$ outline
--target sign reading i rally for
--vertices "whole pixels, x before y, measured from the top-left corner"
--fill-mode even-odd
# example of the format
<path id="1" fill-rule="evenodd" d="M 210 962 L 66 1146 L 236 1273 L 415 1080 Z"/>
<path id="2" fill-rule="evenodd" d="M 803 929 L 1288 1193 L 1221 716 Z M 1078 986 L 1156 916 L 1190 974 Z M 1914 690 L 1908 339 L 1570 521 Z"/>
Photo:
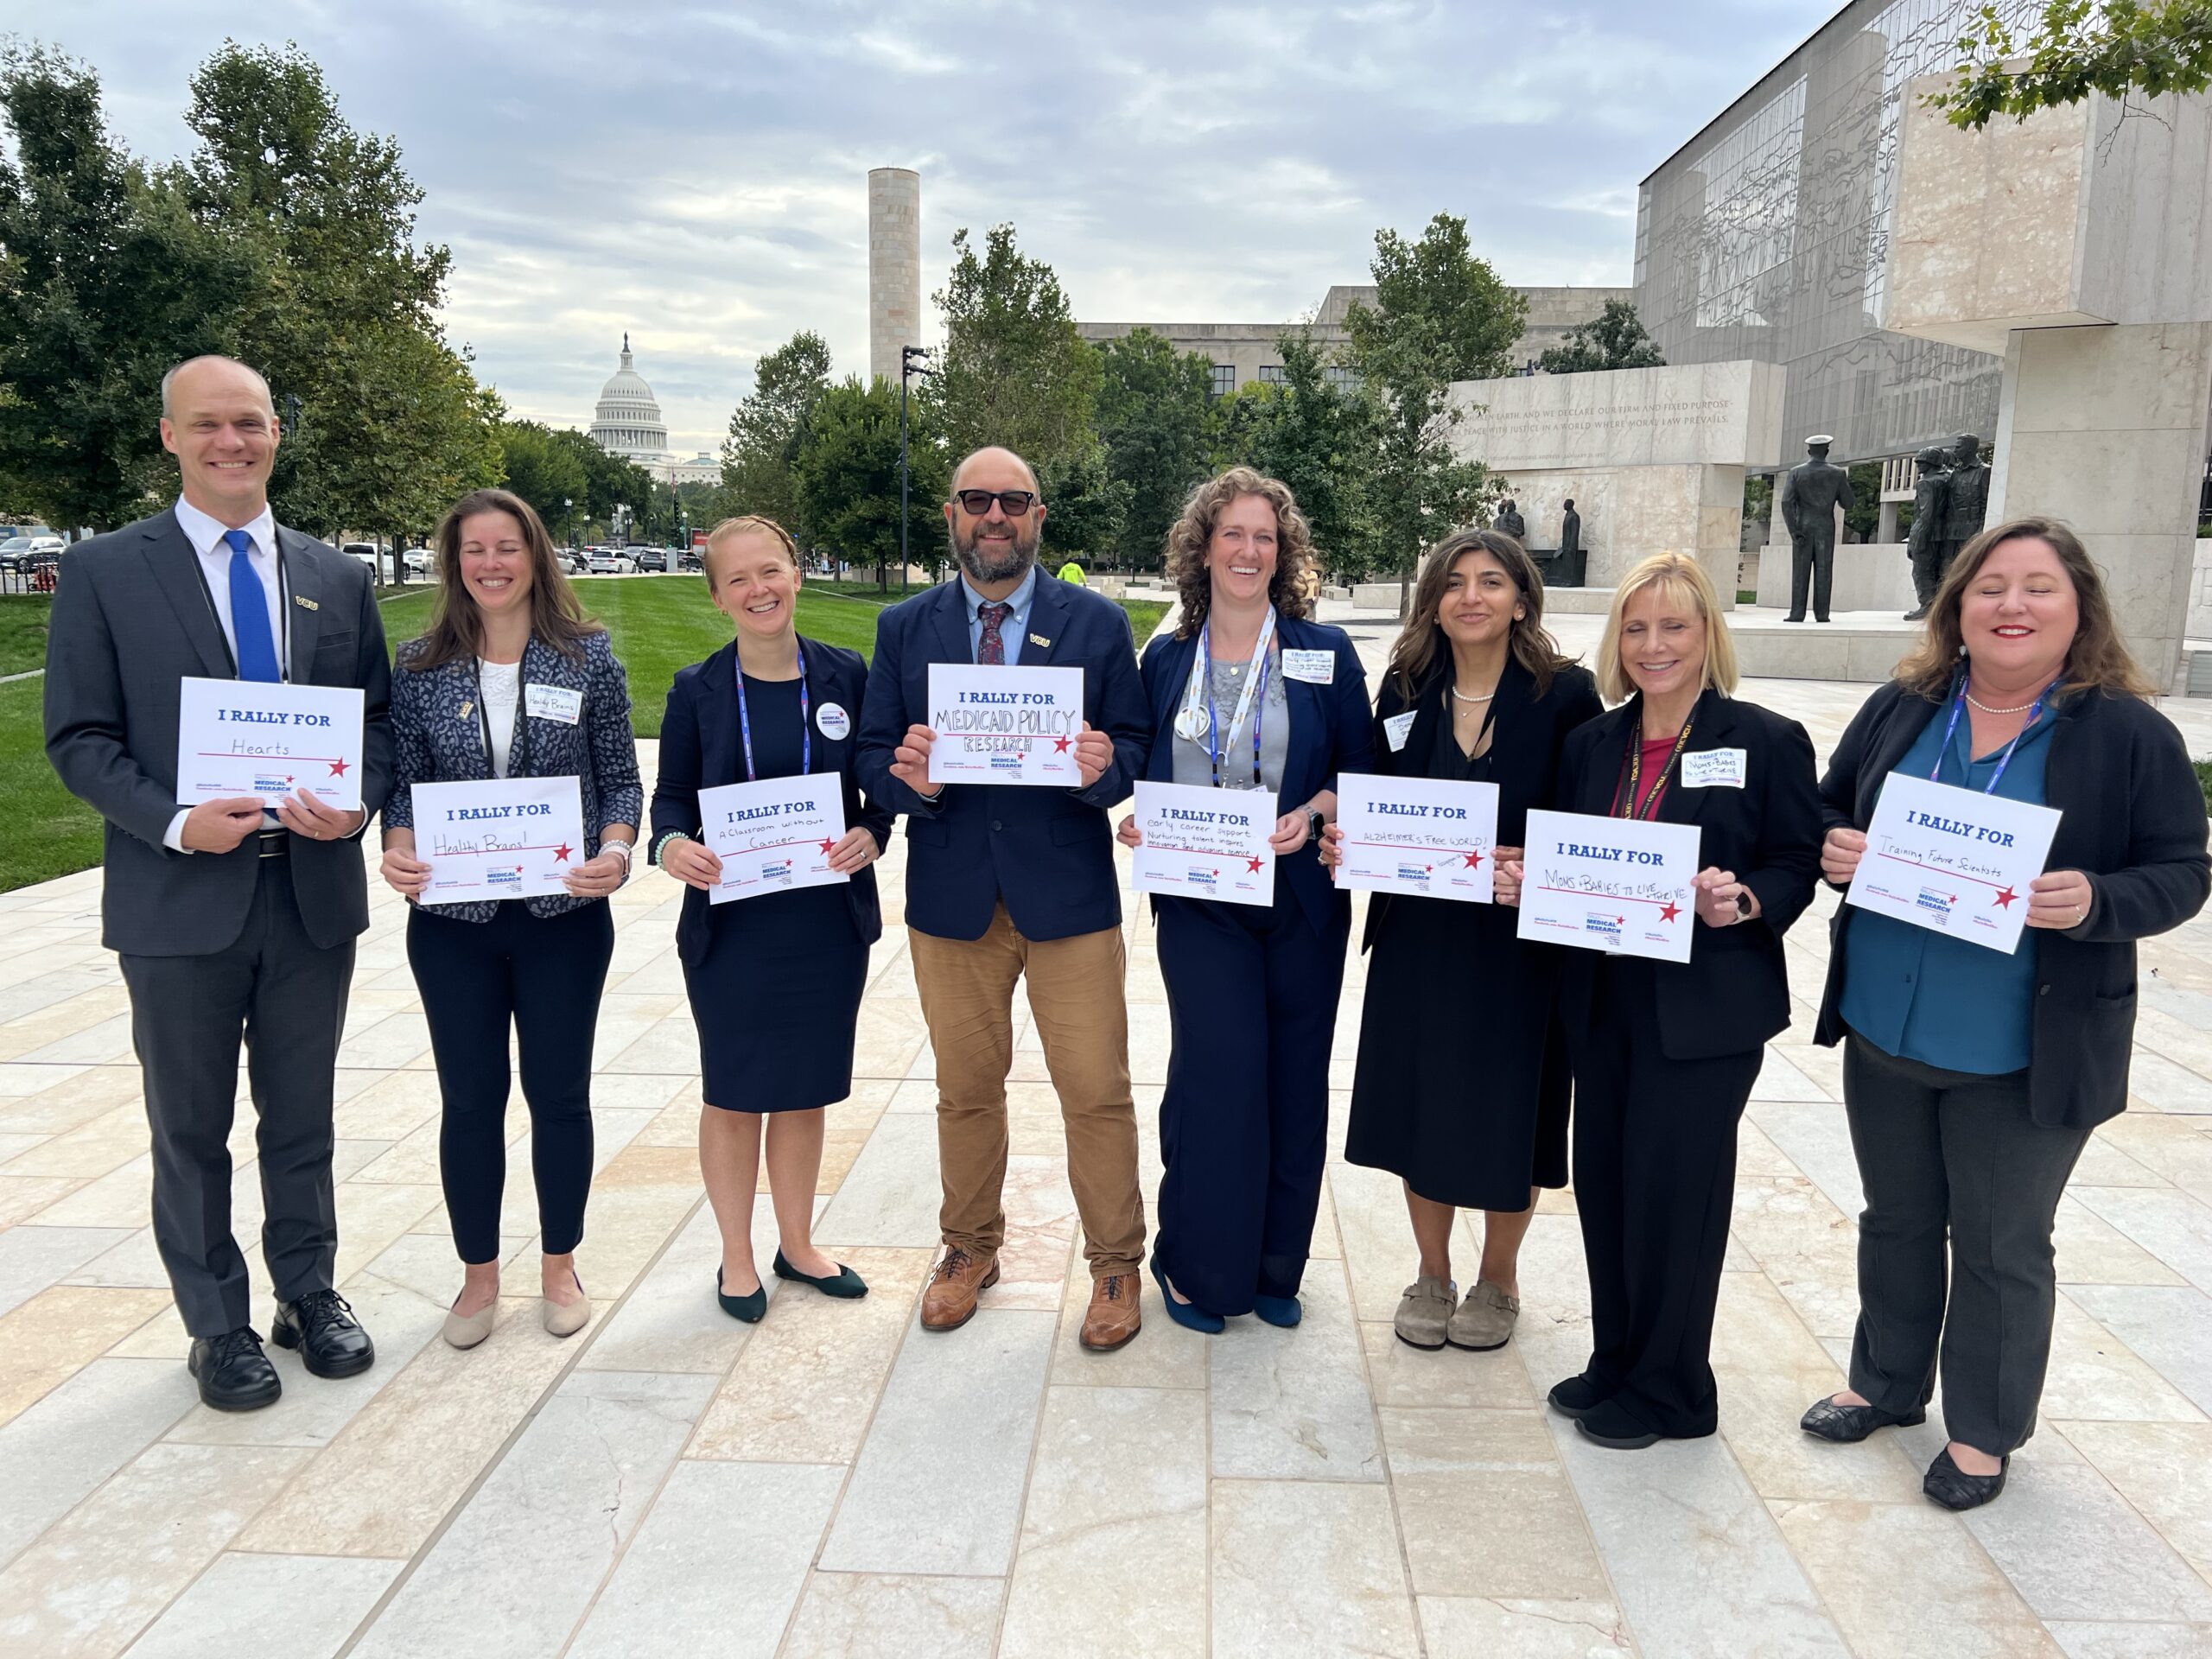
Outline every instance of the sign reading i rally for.
<path id="1" fill-rule="evenodd" d="M 186 677 L 181 683 L 175 801 L 188 807 L 214 799 L 259 797 L 264 807 L 278 807 L 296 792 L 305 792 L 335 810 L 361 810 L 359 783 L 364 740 L 364 693 L 359 689 Z"/>
<path id="2" fill-rule="evenodd" d="M 929 756 L 928 780 L 932 783 L 976 783 L 1072 787 L 1082 782 L 1073 748 L 1083 723 L 1083 671 L 1076 668 L 1002 666 L 937 663 L 928 666 L 930 728 L 937 734 Z"/>
<path id="3" fill-rule="evenodd" d="M 699 804 L 704 841 L 721 862 L 721 880 L 709 893 L 710 904 L 722 904 L 771 892 L 849 881 L 850 877 L 830 868 L 829 857 L 845 833 L 841 775 L 833 772 L 785 777 L 701 789 Z"/>
<path id="4" fill-rule="evenodd" d="M 417 856 L 431 865 L 431 879 L 419 902 L 435 905 L 566 893 L 564 876 L 587 861 L 579 779 L 568 776 L 416 784 L 411 791 Z"/>
<path id="5" fill-rule="evenodd" d="M 2042 872 L 2062 814 L 2058 810 L 1892 772 L 1885 779 L 1867 831 L 1867 844 L 1846 897 L 1851 905 L 2007 954 L 2016 950 L 2024 923 L 2031 881 Z"/>
<path id="6" fill-rule="evenodd" d="M 1529 814 L 1517 937 L 1670 962 L 1688 961 L 1695 922 L 1694 882 L 1699 868 L 1700 831 L 1696 826 L 1535 810 Z"/>
<path id="7" fill-rule="evenodd" d="M 1134 858 L 1134 891 L 1260 906 L 1273 904 L 1276 858 L 1268 840 L 1277 819 L 1275 795 L 1271 791 L 1232 790 L 1142 781 L 1135 785 L 1135 804 L 1141 840 Z"/>

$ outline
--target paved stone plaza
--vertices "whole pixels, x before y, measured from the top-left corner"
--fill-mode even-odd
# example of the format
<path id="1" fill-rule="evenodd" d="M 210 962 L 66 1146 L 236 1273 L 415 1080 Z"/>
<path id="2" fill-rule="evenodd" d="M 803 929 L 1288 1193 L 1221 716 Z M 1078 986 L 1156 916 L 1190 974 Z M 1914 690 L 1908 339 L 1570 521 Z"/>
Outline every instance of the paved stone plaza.
<path id="1" fill-rule="evenodd" d="M 620 934 L 598 1035 L 598 1176 L 580 1266 L 599 1315 L 567 1343 L 538 1328 L 526 1116 L 514 1104 L 506 1211 L 512 1301 L 487 1344 L 460 1354 L 435 1335 L 458 1279 L 436 1179 L 437 1092 L 394 898 L 379 886 L 356 978 L 338 1106 L 341 1283 L 379 1345 L 375 1369 L 344 1383 L 310 1380 L 281 1351 L 282 1403 L 241 1417 L 198 1408 L 149 1229 L 147 1137 L 122 985 L 98 938 L 98 872 L 0 897 L 0 1652 L 45 1656 L 363 1655 L 1188 1655 L 2183 1656 L 2212 1647 L 2212 918 L 2145 945 L 2132 1110 L 2094 1137 L 2059 1216 L 2059 1319 L 2043 1422 L 1997 1504 L 1960 1520 L 1918 1495 L 1938 1426 L 1834 1447 L 1797 1431 L 1802 1406 L 1839 1385 L 1854 1311 L 1853 1219 L 1860 1201 L 1833 1052 L 1808 1046 L 1832 896 L 1789 937 L 1797 1023 L 1770 1050 L 1743 1129 L 1734 1229 L 1715 1342 L 1722 1433 L 1630 1455 L 1592 1449 L 1541 1401 L 1585 1356 L 1584 1278 L 1571 1197 L 1549 1196 L 1526 1248 L 1521 1336 L 1497 1354 L 1421 1353 L 1394 1342 L 1389 1319 L 1414 1264 L 1395 1182 L 1332 1161 L 1297 1332 L 1239 1319 L 1211 1341 L 1171 1325 L 1148 1284 L 1143 1336 L 1107 1357 L 1077 1347 L 1085 1281 L 1053 1096 L 1027 1022 L 1014 1076 L 1006 1277 L 963 1331 L 922 1335 L 914 1304 L 937 1236 L 932 1066 L 898 919 L 904 843 L 894 842 L 852 1100 L 831 1110 L 818 1236 L 874 1287 L 858 1305 L 780 1288 L 758 1328 L 727 1319 L 710 1295 L 717 1246 L 693 1157 L 697 1053 L 671 938 L 678 889 L 648 872 L 615 899 Z M 1149 1189 L 1169 1033 L 1148 921 L 1131 918 L 1128 997 Z M 1807 722 L 1824 755 L 1867 688 L 1794 680 L 1744 689 Z M 234 1136 L 241 1236 L 260 1215 L 248 1111 Z M 1337 1033 L 1338 1119 L 1350 1079 L 1362 974 L 1355 957 Z M 2212 703 L 2171 705 L 2198 754 L 2212 754 Z M 1347 618 L 1376 667 L 1392 624 L 1370 612 Z M 1459 1041 L 1478 1077 L 1482 1029 L 1473 1010 Z M 1586 649 L 1599 619 L 1565 618 L 1561 637 Z"/>

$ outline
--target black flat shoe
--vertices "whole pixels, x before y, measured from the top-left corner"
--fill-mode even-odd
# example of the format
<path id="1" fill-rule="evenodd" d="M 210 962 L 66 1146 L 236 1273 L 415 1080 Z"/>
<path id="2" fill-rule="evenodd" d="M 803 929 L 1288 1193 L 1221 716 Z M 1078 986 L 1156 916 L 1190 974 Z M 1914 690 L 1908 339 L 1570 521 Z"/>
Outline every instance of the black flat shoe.
<path id="1" fill-rule="evenodd" d="M 1960 1470 L 1952 1459 L 1947 1446 L 1929 1465 L 1923 1480 L 1923 1494 L 1941 1506 L 1955 1512 L 1978 1508 L 1992 1501 L 2003 1491 L 2009 1471 L 2009 1454 L 2000 1459 L 2000 1471 L 1992 1476 L 1970 1475 Z"/>
<path id="2" fill-rule="evenodd" d="M 272 1404 L 282 1395 L 281 1378 L 264 1351 L 259 1338 L 251 1326 L 243 1326 L 217 1337 L 195 1338 L 191 1345 L 188 1363 L 204 1403 L 213 1409 L 228 1412 L 255 1410 Z"/>
<path id="3" fill-rule="evenodd" d="M 745 1323 L 757 1324 L 764 1318 L 768 1297 L 764 1284 L 749 1294 L 734 1296 L 723 1293 L 721 1270 L 718 1266 L 716 1273 L 716 1297 L 719 1306 L 725 1313 Z"/>
<path id="4" fill-rule="evenodd" d="M 1557 1382 L 1548 1392 L 1548 1400 L 1552 1407 L 1568 1417 L 1578 1419 L 1594 1409 L 1610 1397 L 1584 1374 L 1579 1374 Z"/>
<path id="5" fill-rule="evenodd" d="M 858 1299 L 867 1295 L 868 1287 L 857 1274 L 842 1263 L 837 1263 L 838 1272 L 833 1275 L 817 1277 L 802 1273 L 794 1268 L 779 1248 L 773 1258 L 772 1271 L 780 1279 L 810 1285 L 825 1295 L 842 1299 Z"/>
<path id="6" fill-rule="evenodd" d="M 1927 1420 L 1924 1406 L 1901 1416 L 1871 1405 L 1846 1404 L 1829 1398 L 1815 1402 L 1801 1418 L 1801 1428 L 1809 1434 L 1835 1443 L 1854 1444 L 1864 1440 L 1876 1430 L 1888 1427 L 1916 1427 Z"/>
<path id="7" fill-rule="evenodd" d="M 1579 1433 L 1593 1443 L 1610 1449 L 1626 1451 L 1646 1449 L 1665 1437 L 1648 1428 L 1623 1408 L 1608 1399 L 1574 1420 Z"/>
<path id="8" fill-rule="evenodd" d="M 330 1380 L 358 1375 L 372 1366 L 376 1354 L 372 1339 L 353 1315 L 349 1304 L 334 1289 L 308 1293 L 293 1302 L 279 1302 L 272 1324 L 271 1338 L 277 1346 L 300 1351 L 304 1365 L 312 1375 Z"/>

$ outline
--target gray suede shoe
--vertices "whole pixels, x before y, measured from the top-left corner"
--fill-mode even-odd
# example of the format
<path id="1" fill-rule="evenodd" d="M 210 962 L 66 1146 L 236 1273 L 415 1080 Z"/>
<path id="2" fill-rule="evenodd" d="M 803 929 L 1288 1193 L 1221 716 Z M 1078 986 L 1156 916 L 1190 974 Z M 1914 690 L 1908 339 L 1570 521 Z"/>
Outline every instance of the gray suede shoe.
<path id="1" fill-rule="evenodd" d="M 1520 1305 L 1518 1300 L 1489 1281 L 1478 1281 L 1449 1320 L 1446 1338 L 1452 1346 L 1476 1351 L 1486 1351 L 1503 1347 L 1513 1334 Z"/>
<path id="2" fill-rule="evenodd" d="M 1450 1281 L 1424 1275 L 1406 1289 L 1394 1319 L 1394 1329 L 1399 1339 L 1421 1350 L 1440 1350 L 1446 1344 L 1448 1328 L 1454 1317 L 1455 1289 Z"/>

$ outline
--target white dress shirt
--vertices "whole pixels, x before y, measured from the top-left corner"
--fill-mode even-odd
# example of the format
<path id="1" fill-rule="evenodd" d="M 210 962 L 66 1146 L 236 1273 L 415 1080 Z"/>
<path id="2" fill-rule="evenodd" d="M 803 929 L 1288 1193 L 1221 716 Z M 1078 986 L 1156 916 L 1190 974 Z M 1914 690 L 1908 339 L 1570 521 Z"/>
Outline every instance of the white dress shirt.
<path id="1" fill-rule="evenodd" d="M 234 551 L 224 537 L 230 528 L 181 497 L 174 508 L 180 526 L 196 552 L 219 623 L 236 662 L 238 647 L 231 604 L 231 564 Z M 279 579 L 274 512 L 265 505 L 258 517 L 241 528 L 253 539 L 248 559 L 261 582 L 270 616 L 270 625 L 280 665 L 289 667 L 289 637 Z M 163 836 L 164 844 L 175 851 L 189 852 L 181 843 L 181 829 L 190 808 L 175 813 Z M 282 827 L 273 813 L 264 813 L 264 827 Z"/>

